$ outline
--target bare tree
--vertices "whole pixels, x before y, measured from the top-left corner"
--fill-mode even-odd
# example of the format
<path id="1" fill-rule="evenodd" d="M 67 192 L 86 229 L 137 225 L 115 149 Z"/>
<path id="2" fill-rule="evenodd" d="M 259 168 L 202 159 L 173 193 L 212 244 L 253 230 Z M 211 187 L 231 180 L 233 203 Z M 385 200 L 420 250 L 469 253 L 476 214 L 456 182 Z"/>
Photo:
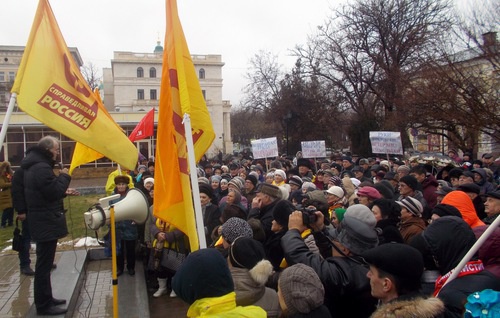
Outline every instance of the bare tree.
<path id="1" fill-rule="evenodd" d="M 279 83 L 283 76 L 283 75 L 277 60 L 277 56 L 271 54 L 270 52 L 260 51 L 250 61 L 250 71 L 245 75 L 249 83 L 244 89 L 245 96 L 242 102 L 242 106 L 258 110 L 263 111 L 269 108 L 271 100 L 275 99 L 279 93 Z"/>
<path id="2" fill-rule="evenodd" d="M 81 72 L 84 78 L 87 82 L 92 90 L 96 88 L 98 88 L 102 81 L 102 77 L 96 65 L 95 65 L 91 62 L 87 63 L 81 67 Z"/>
<path id="3" fill-rule="evenodd" d="M 357 0 L 333 11 L 333 17 L 323 26 L 318 28 L 317 34 L 311 37 L 306 46 L 295 48 L 295 54 L 304 60 L 310 73 L 316 75 L 330 87 L 341 95 L 344 106 L 349 108 L 360 116 L 368 116 L 379 122 L 381 128 L 398 130 L 405 134 L 408 123 L 405 114 L 407 105 L 403 95 L 411 83 L 412 74 L 427 60 L 433 57 L 434 47 L 442 34 L 447 33 L 452 21 L 449 14 L 450 4 L 448 0 L 429 1 L 425 0 Z"/>

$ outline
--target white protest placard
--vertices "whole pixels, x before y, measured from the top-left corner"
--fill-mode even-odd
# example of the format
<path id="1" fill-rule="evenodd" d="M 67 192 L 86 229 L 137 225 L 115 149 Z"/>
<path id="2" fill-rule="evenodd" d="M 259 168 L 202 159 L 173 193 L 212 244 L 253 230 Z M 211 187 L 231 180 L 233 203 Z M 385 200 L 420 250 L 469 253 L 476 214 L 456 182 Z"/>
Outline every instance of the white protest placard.
<path id="1" fill-rule="evenodd" d="M 252 151 L 254 159 L 263 158 L 277 157 L 278 155 L 278 146 L 277 139 L 276 137 L 272 137 L 270 138 L 260 139 L 251 141 L 252 149 Z"/>
<path id="2" fill-rule="evenodd" d="M 326 150 L 325 143 L 324 139 L 319 141 L 302 141 L 301 143 L 303 158 L 319 158 L 326 157 Z"/>
<path id="3" fill-rule="evenodd" d="M 390 154 L 398 154 L 403 155 L 403 151 L 401 139 L 400 132 L 376 131 L 370 131 L 369 136 L 373 153 Z"/>

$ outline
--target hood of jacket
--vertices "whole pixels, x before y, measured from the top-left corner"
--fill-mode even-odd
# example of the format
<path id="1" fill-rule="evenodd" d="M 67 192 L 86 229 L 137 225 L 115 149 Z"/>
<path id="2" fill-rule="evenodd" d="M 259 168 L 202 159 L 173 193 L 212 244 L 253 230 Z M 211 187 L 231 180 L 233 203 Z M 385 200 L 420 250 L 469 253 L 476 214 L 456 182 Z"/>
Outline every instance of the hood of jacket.
<path id="1" fill-rule="evenodd" d="M 475 182 L 480 186 L 481 186 L 486 183 L 487 179 L 487 175 L 486 171 L 482 168 L 477 168 L 472 171 L 472 172 L 477 173 L 480 175 L 481 175 L 482 178 L 480 182 Z"/>
<path id="2" fill-rule="evenodd" d="M 27 151 L 26 157 L 23 158 L 20 165 L 22 169 L 28 169 L 33 165 L 42 161 L 42 162 L 46 162 L 51 166 L 55 166 L 53 165 L 57 162 L 52 159 L 52 155 L 51 152 L 38 146 L 34 146 Z"/>
<path id="3" fill-rule="evenodd" d="M 232 267 L 230 270 L 233 280 L 235 288 L 236 298 L 236 303 L 239 305 L 245 306 L 253 304 L 259 300 L 263 296 L 265 292 L 265 285 L 262 285 L 253 280 L 248 269 L 243 268 Z"/>
<path id="4" fill-rule="evenodd" d="M 448 272 L 458 265 L 458 264 L 469 250 L 474 244 L 476 239 L 472 230 L 464 220 L 454 216 L 446 216 L 438 219 L 429 225 L 423 232 L 423 237 L 431 253 L 436 258 L 438 269 L 442 275 Z"/>
<path id="5" fill-rule="evenodd" d="M 464 192 L 460 191 L 452 191 L 446 195 L 443 199 L 441 203 L 451 205 L 458 209 L 462 216 L 465 222 L 472 228 L 477 226 L 484 225 L 484 224 L 478 217 L 472 201 L 468 195 Z"/>
<path id="6" fill-rule="evenodd" d="M 439 185 L 435 177 L 431 174 L 427 175 L 429 176 L 426 176 L 422 183 L 423 190 L 429 186 L 433 186 L 437 187 Z"/>

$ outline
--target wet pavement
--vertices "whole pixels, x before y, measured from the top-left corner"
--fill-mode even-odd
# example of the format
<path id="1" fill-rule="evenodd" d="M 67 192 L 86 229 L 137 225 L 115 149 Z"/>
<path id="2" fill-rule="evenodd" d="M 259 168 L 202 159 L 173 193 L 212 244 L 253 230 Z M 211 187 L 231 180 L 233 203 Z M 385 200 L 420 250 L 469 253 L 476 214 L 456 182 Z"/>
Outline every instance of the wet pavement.
<path id="1" fill-rule="evenodd" d="M 81 257 L 87 253 L 83 249 L 79 252 L 71 251 L 57 252 L 55 263 L 59 266 L 52 272 L 53 297 L 67 299 L 69 311 L 64 317 L 86 317 L 90 318 L 113 317 L 113 295 L 111 281 L 111 259 L 94 259 L 88 256 L 85 261 L 81 261 Z M 188 305 L 178 298 L 170 298 L 168 294 L 157 298 L 151 297 L 155 290 L 147 288 L 142 264 L 139 260 L 136 264 L 136 276 L 131 276 L 126 273 L 119 277 L 118 290 L 119 316 L 128 318 L 141 317 L 173 317 L 186 317 Z M 33 277 L 22 275 L 19 270 L 18 256 L 14 253 L 8 253 L 0 256 L 0 317 L 36 317 L 36 312 L 33 303 Z M 75 276 L 81 277 L 73 288 L 69 278 L 75 278 Z M 35 262 L 35 255 L 31 253 L 32 266 Z M 70 292 L 65 290 L 69 288 Z"/>

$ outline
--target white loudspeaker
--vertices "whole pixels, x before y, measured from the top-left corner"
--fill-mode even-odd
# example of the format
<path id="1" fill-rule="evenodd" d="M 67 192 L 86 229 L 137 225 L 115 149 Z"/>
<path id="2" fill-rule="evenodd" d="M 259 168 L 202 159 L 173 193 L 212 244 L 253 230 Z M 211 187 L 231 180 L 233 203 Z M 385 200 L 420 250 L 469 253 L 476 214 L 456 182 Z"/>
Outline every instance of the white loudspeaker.
<path id="1" fill-rule="evenodd" d="M 114 209 L 115 219 L 116 222 L 123 220 L 131 220 L 138 224 L 142 224 L 147 220 L 149 213 L 149 204 L 147 199 L 143 193 L 139 189 L 132 188 L 126 194 L 125 198 L 113 205 Z M 91 230 L 97 230 L 101 227 L 107 224 L 110 225 L 110 206 L 102 207 L 100 204 L 90 210 L 84 213 L 84 218 L 86 226 Z M 100 200 L 101 204 L 105 201 L 107 205 L 110 200 L 117 198 L 117 194 Z"/>

